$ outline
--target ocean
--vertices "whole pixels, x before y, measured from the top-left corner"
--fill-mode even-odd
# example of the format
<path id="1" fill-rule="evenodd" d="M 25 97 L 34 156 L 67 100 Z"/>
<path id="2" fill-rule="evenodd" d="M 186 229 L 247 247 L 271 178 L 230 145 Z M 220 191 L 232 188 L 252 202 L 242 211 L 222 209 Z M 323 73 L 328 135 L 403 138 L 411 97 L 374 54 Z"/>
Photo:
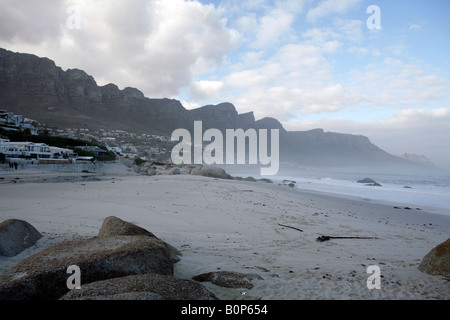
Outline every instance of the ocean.
<path id="1" fill-rule="evenodd" d="M 242 176 L 252 176 L 256 178 L 269 178 L 275 183 L 283 183 L 283 180 L 290 180 L 295 181 L 294 187 L 297 188 L 339 195 L 359 198 L 365 200 L 372 200 L 390 204 L 394 206 L 407 207 L 414 209 L 418 208 L 450 216 L 450 174 L 429 175 L 431 174 L 370 173 L 357 170 L 353 171 L 345 170 L 347 171 L 298 168 L 291 167 L 286 170 L 282 170 L 278 175 L 260 177 L 252 170 L 247 173 L 244 168 L 234 172 L 233 168 L 228 167 L 229 173 L 233 175 L 236 174 Z M 363 183 L 358 183 L 357 181 L 366 178 L 370 178 L 382 186 L 368 186 Z"/>

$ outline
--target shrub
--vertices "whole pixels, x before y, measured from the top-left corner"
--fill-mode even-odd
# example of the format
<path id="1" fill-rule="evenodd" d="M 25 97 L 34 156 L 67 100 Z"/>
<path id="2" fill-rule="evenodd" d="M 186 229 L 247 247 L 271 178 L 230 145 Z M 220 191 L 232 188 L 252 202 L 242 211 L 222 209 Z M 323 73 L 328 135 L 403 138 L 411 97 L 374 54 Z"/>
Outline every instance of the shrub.
<path id="1" fill-rule="evenodd" d="M 135 164 L 139 166 L 146 162 L 146 161 L 140 158 L 136 158 L 134 161 L 134 165 Z"/>

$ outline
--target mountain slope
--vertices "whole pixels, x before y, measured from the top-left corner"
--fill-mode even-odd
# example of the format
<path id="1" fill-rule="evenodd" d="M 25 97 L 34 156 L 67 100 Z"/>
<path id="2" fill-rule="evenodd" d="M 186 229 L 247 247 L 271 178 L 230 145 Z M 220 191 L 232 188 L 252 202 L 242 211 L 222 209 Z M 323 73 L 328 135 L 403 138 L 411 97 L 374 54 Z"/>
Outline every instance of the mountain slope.
<path id="1" fill-rule="evenodd" d="M 142 92 L 134 88 L 127 88 L 120 90 L 114 83 L 99 87 L 94 78 L 81 70 L 75 69 L 63 70 L 48 58 L 40 58 L 32 54 L 15 53 L 0 48 L 0 108 L 20 114 L 46 124 L 67 128 L 118 129 L 136 133 L 153 133 L 169 135 L 177 128 L 193 129 L 193 121 L 202 120 L 204 129 L 215 128 L 222 130 L 239 128 L 272 129 L 280 129 L 280 161 L 289 161 L 311 166 L 348 166 L 365 165 L 378 167 L 397 166 L 404 167 L 419 166 L 410 161 L 390 155 L 371 143 L 367 137 L 345 134 L 325 132 L 321 129 L 293 132 L 286 131 L 278 120 L 271 118 L 256 120 L 252 112 L 239 115 L 232 103 L 222 103 L 218 105 L 210 105 L 192 110 L 185 109 L 179 101 L 168 99 L 152 99 L 145 97 Z"/>

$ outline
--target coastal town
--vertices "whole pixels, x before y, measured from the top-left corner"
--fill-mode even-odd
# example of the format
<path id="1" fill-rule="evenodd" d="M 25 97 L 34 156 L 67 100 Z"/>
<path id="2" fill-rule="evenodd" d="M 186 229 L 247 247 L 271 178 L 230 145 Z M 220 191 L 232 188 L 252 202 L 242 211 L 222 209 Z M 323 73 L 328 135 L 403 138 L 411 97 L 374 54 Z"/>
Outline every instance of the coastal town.
<path id="1" fill-rule="evenodd" d="M 14 167 L 14 163 L 24 164 L 28 163 L 51 164 L 67 164 L 79 161 L 92 161 L 99 157 L 106 156 L 110 153 L 133 160 L 140 159 L 144 161 L 165 161 L 169 159 L 171 142 L 169 137 L 159 135 L 130 133 L 123 130 L 110 130 L 100 129 L 94 132 L 87 128 L 58 128 L 50 125 L 42 124 L 38 122 L 5 110 L 0 110 L 0 160 Z M 30 137 L 42 135 L 72 139 L 87 143 L 84 145 L 80 145 L 69 148 L 64 148 L 43 143 L 28 141 L 13 141 L 8 138 L 8 133 L 16 133 L 18 132 L 27 133 Z"/>

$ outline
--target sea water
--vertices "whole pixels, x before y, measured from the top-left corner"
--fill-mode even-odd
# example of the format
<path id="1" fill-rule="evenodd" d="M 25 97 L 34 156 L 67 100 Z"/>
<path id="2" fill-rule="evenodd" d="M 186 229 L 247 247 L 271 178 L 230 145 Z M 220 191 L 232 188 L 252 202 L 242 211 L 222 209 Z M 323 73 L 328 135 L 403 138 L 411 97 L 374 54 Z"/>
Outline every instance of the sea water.
<path id="1" fill-rule="evenodd" d="M 441 174 L 395 173 L 374 173 L 369 170 L 349 170 L 308 168 L 284 165 L 278 174 L 273 176 L 258 176 L 254 170 L 249 170 L 249 167 L 229 167 L 225 169 L 232 175 L 247 176 L 270 179 L 275 183 L 281 183 L 285 180 L 295 181 L 294 188 L 303 189 L 355 198 L 368 201 L 376 201 L 390 204 L 393 206 L 425 209 L 450 216 L 450 174 L 445 172 Z M 366 178 L 370 178 L 382 186 L 369 186 L 364 183 L 358 183 L 357 181 Z"/>
<path id="2" fill-rule="evenodd" d="M 402 207 L 436 209 L 440 213 L 450 216 L 450 175 L 426 175 L 373 173 L 369 174 L 361 172 L 348 173 L 327 171 L 327 172 L 310 170 L 306 171 L 292 172 L 287 175 L 279 175 L 272 178 L 278 181 L 287 180 L 294 180 L 297 188 L 305 189 L 334 194 L 356 197 L 366 200 L 374 200 Z M 373 186 L 356 182 L 365 178 L 370 178 L 382 186 Z"/>

